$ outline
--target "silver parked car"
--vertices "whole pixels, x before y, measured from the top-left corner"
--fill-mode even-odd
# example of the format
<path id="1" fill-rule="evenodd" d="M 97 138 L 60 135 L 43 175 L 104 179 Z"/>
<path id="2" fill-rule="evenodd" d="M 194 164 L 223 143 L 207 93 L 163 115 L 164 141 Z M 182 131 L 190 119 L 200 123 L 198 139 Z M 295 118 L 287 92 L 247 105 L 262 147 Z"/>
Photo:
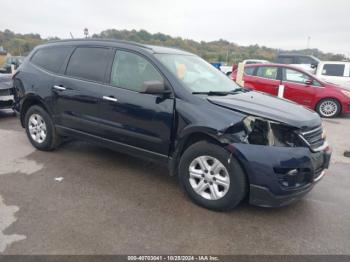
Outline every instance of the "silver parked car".
<path id="1" fill-rule="evenodd" d="M 12 75 L 10 74 L 0 74 L 0 109 L 8 108 L 12 108 L 14 99 L 13 94 L 13 86 Z"/>

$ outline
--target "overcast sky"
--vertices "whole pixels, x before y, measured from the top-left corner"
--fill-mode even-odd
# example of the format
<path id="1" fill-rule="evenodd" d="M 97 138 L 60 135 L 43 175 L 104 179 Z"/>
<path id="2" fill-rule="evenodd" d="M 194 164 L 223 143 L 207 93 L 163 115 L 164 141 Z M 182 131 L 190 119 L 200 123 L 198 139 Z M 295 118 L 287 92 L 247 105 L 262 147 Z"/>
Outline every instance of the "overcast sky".
<path id="1" fill-rule="evenodd" d="M 214 0 L 90 0 L 21 0 L 11 1 L 2 0 L 0 4 L 1 11 L 0 22 L 0 30 L 8 29 L 21 33 L 40 33 L 43 37 L 56 36 L 68 39 L 70 31 L 76 37 L 83 37 L 83 28 L 87 27 L 91 33 L 97 33 L 106 29 L 144 29 L 152 33 L 160 32 L 174 36 L 198 40 L 210 41 L 222 38 L 243 45 L 256 44 L 285 49 L 296 49 L 307 48 L 307 36 L 311 37 L 310 46 L 318 48 L 324 51 L 337 52 L 350 56 L 350 0 L 344 0 Z"/>

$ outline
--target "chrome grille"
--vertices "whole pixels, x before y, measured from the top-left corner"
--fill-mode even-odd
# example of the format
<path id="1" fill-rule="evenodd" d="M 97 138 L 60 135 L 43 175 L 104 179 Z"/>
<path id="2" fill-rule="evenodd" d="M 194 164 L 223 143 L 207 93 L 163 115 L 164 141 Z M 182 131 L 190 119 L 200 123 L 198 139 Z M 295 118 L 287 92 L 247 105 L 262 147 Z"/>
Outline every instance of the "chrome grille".
<path id="1" fill-rule="evenodd" d="M 322 126 L 320 126 L 318 127 L 301 133 L 301 137 L 309 146 L 313 151 L 320 151 L 324 147 L 326 142 L 323 136 L 323 130 Z"/>

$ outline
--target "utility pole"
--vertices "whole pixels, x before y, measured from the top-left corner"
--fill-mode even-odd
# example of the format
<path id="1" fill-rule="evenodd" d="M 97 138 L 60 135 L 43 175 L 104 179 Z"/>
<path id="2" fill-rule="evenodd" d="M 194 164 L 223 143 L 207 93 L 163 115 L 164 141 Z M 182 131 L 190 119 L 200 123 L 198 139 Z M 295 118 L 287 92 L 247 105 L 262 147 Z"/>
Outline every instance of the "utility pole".
<path id="1" fill-rule="evenodd" d="M 226 60 L 226 65 L 228 65 L 229 53 L 229 48 L 227 49 Z"/>
<path id="2" fill-rule="evenodd" d="M 307 50 L 311 49 L 310 48 L 311 36 L 308 36 L 307 39 Z"/>
<path id="3" fill-rule="evenodd" d="M 88 38 L 88 34 L 89 34 L 88 28 L 85 28 L 84 31 L 85 38 Z"/>

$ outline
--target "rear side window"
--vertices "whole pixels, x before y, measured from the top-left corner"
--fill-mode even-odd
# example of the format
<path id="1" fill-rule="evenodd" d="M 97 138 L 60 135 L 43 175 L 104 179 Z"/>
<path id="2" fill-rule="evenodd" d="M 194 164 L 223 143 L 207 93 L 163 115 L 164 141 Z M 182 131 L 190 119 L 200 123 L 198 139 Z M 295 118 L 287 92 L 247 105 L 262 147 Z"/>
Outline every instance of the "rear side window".
<path id="1" fill-rule="evenodd" d="M 277 63 L 284 64 L 294 64 L 294 58 L 292 57 L 278 57 L 277 59 Z"/>
<path id="2" fill-rule="evenodd" d="M 248 75 L 253 75 L 254 73 L 255 67 L 247 67 L 244 69 L 244 73 Z"/>
<path id="3" fill-rule="evenodd" d="M 108 67 L 109 61 L 109 57 L 111 53 L 110 49 L 106 48 L 84 47 L 78 47 L 74 52 L 70 59 L 67 67 L 66 74 L 67 75 L 83 79 L 90 80 L 98 82 L 105 82 L 105 78 Z"/>
<path id="4" fill-rule="evenodd" d="M 278 69 L 277 67 L 258 67 L 257 74 L 258 78 L 259 77 L 270 79 L 277 79 L 277 75 Z"/>
<path id="5" fill-rule="evenodd" d="M 71 47 L 52 47 L 48 48 L 43 48 L 38 50 L 34 55 L 31 60 L 32 63 L 42 68 L 55 73 L 59 73 L 60 70 L 68 56 L 71 52 L 73 48 Z"/>
<path id="6" fill-rule="evenodd" d="M 154 67 L 151 63 L 144 58 L 136 54 L 128 52 L 122 51 L 118 51 L 117 50 L 112 69 L 111 78 L 111 84 L 114 86 L 138 92 L 142 91 L 143 83 L 147 81 L 163 81 L 163 77 L 161 75 Z"/>
<path id="7" fill-rule="evenodd" d="M 324 64 L 323 70 L 322 71 L 322 75 L 331 76 L 344 76 L 345 65 L 343 64 Z"/>
<path id="8" fill-rule="evenodd" d="M 298 64 L 317 64 L 317 61 L 316 61 L 310 57 L 299 56 L 297 60 L 298 60 Z"/>

